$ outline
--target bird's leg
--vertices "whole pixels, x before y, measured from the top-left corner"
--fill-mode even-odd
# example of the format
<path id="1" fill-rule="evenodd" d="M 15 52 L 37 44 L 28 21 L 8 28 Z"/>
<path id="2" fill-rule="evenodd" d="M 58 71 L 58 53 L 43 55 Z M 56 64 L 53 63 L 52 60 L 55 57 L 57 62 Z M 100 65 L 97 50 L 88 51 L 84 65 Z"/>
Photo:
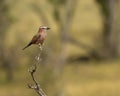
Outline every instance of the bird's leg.
<path id="1" fill-rule="evenodd" d="M 40 50 L 42 50 L 42 46 L 39 42 L 38 46 L 39 45 Z"/>

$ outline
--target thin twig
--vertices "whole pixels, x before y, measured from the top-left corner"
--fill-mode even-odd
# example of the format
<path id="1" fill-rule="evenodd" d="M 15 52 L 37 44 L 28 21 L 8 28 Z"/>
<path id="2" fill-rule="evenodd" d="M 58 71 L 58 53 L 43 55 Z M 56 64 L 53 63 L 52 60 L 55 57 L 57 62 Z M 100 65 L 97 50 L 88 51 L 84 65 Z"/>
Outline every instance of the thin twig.
<path id="1" fill-rule="evenodd" d="M 37 65 L 38 65 L 41 59 L 40 57 L 42 49 L 40 47 L 40 53 L 39 53 L 37 57 L 36 55 L 35 61 L 36 61 L 33 66 L 30 67 L 29 70 L 30 73 L 33 81 L 35 83 L 33 84 L 28 84 L 28 86 L 30 89 L 34 89 L 35 92 L 40 96 L 46 96 L 46 95 L 39 84 L 37 82 L 34 76 L 35 73 L 37 69 Z"/>

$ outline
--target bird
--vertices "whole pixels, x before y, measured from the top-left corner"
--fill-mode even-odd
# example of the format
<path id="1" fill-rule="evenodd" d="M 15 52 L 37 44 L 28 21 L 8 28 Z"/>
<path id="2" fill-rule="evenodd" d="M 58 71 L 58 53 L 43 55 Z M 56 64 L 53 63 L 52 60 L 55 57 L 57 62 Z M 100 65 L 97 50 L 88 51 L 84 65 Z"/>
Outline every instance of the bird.
<path id="1" fill-rule="evenodd" d="M 39 45 L 39 46 L 43 45 L 44 41 L 45 40 L 47 35 L 46 31 L 50 29 L 49 27 L 44 26 L 40 26 L 38 31 L 36 35 L 34 35 L 32 39 L 27 45 L 28 46 L 26 46 L 21 50 L 24 50 L 30 46 L 34 44 Z"/>

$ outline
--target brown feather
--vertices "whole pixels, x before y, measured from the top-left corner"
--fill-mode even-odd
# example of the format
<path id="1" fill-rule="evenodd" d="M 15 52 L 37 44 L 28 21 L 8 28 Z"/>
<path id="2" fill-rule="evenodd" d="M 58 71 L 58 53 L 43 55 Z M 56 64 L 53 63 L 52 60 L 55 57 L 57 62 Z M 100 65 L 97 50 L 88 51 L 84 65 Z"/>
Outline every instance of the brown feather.
<path id="1" fill-rule="evenodd" d="M 29 44 L 22 49 L 23 50 L 32 45 L 32 44 L 36 44 L 38 40 L 38 38 L 39 40 L 41 36 L 42 35 L 38 34 L 34 36 Z"/>

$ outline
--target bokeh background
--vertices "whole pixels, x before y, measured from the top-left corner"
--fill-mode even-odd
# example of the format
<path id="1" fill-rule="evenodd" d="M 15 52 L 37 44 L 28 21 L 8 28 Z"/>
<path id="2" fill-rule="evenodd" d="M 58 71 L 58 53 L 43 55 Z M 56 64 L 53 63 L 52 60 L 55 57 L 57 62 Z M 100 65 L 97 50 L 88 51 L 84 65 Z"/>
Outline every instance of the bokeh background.
<path id="1" fill-rule="evenodd" d="M 120 96 L 120 47 L 120 22 L 120 0 L 0 0 L 0 96 L 37 96 L 37 93 L 27 87 L 27 84 L 32 82 L 31 77 L 27 69 L 34 64 L 36 55 L 40 52 L 38 46 L 32 46 L 27 49 L 23 51 L 22 49 L 31 39 L 33 35 L 35 35 L 40 25 L 48 26 L 52 29 L 49 32 L 42 51 L 41 56 L 41 61 L 35 74 L 35 77 L 47 95 L 48 96 Z"/>

